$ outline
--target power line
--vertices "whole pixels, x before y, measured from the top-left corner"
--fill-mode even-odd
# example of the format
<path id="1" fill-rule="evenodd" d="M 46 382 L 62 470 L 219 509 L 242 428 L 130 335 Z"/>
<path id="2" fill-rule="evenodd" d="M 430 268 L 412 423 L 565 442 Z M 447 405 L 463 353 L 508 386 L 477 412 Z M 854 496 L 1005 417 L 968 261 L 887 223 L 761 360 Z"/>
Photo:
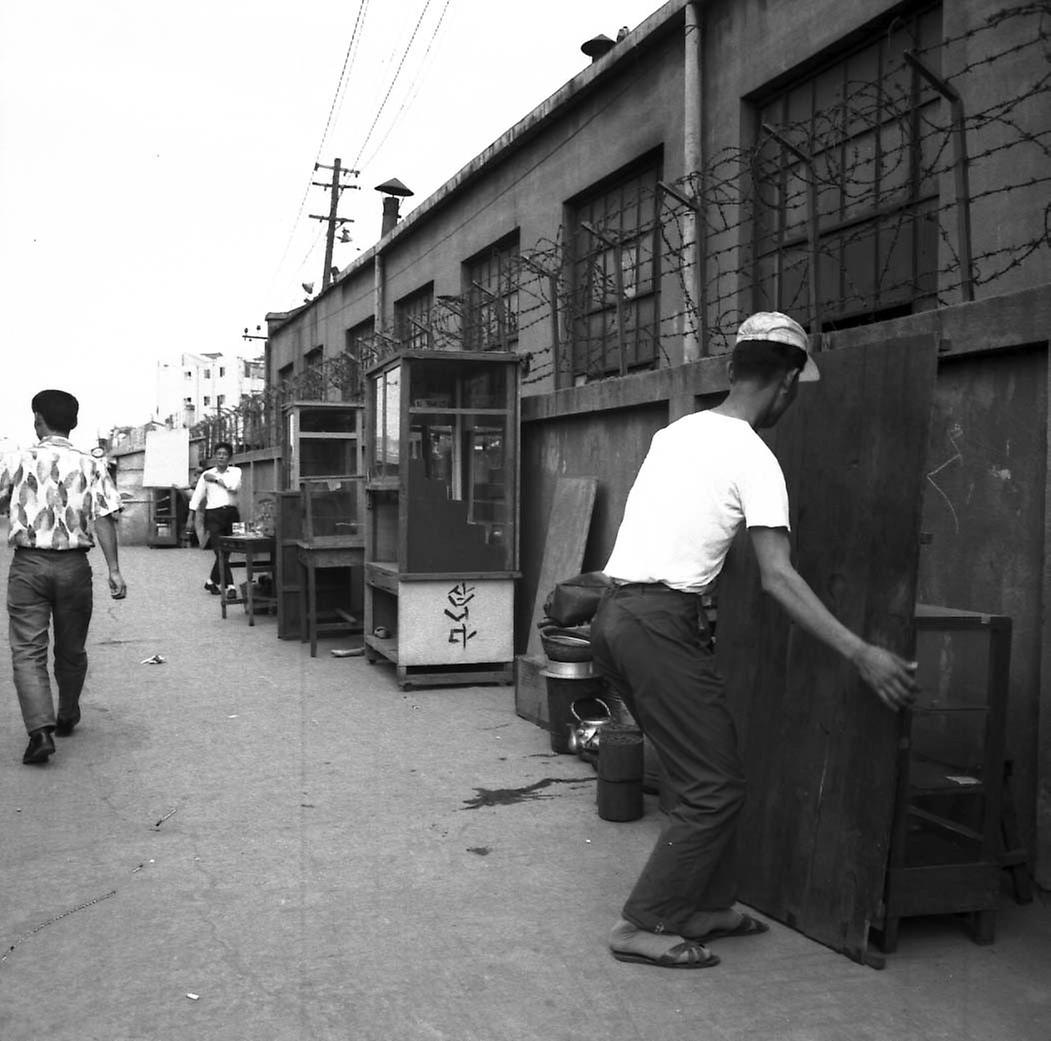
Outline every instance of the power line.
<path id="1" fill-rule="evenodd" d="M 353 29 L 351 39 L 348 45 L 336 90 L 331 104 L 323 133 L 315 157 L 315 163 L 319 160 L 323 149 L 337 108 L 337 104 L 341 105 L 347 79 L 347 71 L 358 39 L 359 29 L 363 22 L 368 8 L 369 0 L 360 0 L 357 15 Z"/>
<path id="2" fill-rule="evenodd" d="M 380 105 L 352 165 L 355 168 L 360 168 L 360 159 L 369 141 L 394 87 L 399 77 L 407 56 L 412 46 L 423 20 L 430 5 L 431 0 L 425 0 L 423 7 L 400 59 L 394 74 Z"/>
<path id="3" fill-rule="evenodd" d="M 341 100 L 347 80 L 347 69 L 352 66 L 352 60 L 367 11 L 369 0 L 360 0 L 350 40 L 347 47 L 342 68 L 319 145 L 315 155 L 314 166 L 306 185 L 284 249 L 271 279 L 271 285 L 284 264 L 301 221 L 308 196 L 312 185 L 311 179 L 316 168 L 330 128 L 337 105 Z M 310 251 L 316 246 L 316 239 Z"/>
<path id="4" fill-rule="evenodd" d="M 368 166 L 373 162 L 402 115 L 415 99 L 418 86 L 423 75 L 427 59 L 440 29 L 452 0 L 445 0 L 444 5 L 422 56 L 417 74 L 406 93 L 405 97 L 383 136 L 375 147 L 364 165 Z"/>

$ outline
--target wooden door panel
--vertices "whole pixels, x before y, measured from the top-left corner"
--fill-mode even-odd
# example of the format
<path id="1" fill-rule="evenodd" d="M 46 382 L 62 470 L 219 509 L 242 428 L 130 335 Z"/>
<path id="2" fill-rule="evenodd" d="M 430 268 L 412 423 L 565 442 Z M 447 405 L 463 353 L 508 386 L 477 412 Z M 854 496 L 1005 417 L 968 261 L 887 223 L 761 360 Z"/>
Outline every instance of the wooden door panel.
<path id="1" fill-rule="evenodd" d="M 749 778 L 749 797 L 740 828 L 741 900 L 861 962 L 866 958 L 869 923 L 880 915 L 895 791 L 895 763 L 900 721 L 856 677 L 854 667 L 791 624 L 777 605 L 762 593 L 748 537 L 742 533 L 731 553 L 718 588 L 718 648 Z M 866 638 L 907 656 L 911 654 L 923 476 L 936 361 L 934 336 L 900 338 L 881 345 L 821 354 L 822 382 L 801 387 L 798 401 L 768 436 L 785 472 L 792 508 L 793 560 L 821 599 L 843 623 Z"/>

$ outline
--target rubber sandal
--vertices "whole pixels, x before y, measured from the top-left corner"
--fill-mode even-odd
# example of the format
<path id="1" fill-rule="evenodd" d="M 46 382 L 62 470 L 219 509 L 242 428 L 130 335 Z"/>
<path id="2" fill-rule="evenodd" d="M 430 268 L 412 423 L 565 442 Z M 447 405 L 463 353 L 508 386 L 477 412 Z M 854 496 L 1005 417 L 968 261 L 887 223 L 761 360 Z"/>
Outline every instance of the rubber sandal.
<path id="1" fill-rule="evenodd" d="M 757 935 L 769 932 L 769 927 L 766 923 L 743 912 L 741 922 L 732 929 L 719 929 L 713 930 L 700 936 L 690 938 L 694 943 L 705 944 L 712 941 L 725 938 Z"/>
<path id="2" fill-rule="evenodd" d="M 679 969 L 701 969 L 711 967 L 720 963 L 720 958 L 710 952 L 702 945 L 694 941 L 686 940 L 671 948 L 661 956 L 654 958 L 638 953 L 611 949 L 612 956 L 619 961 L 649 965 L 662 968 Z M 683 962 L 679 957 L 687 953 L 687 959 Z"/>

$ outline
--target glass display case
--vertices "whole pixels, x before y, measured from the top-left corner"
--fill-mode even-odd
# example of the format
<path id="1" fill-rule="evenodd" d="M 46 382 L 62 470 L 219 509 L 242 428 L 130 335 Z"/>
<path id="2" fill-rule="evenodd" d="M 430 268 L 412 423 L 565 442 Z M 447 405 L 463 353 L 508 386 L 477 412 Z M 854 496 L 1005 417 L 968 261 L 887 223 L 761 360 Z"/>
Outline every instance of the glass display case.
<path id="1" fill-rule="evenodd" d="M 364 533 L 364 474 L 354 477 L 324 480 L 309 480 L 302 483 L 303 508 L 302 541 L 311 546 L 323 547 L 329 545 L 356 541 L 363 545 Z"/>
<path id="2" fill-rule="evenodd" d="M 908 916 L 966 912 L 971 914 L 975 940 L 991 943 L 1000 888 L 1001 800 L 1004 765 L 1004 725 L 1009 677 L 1011 621 L 1008 617 L 919 604 L 915 615 L 917 672 L 921 693 L 904 719 L 905 734 L 898 762 L 898 797 L 889 862 L 883 944 L 885 951 L 895 947 L 899 919 Z"/>
<path id="3" fill-rule="evenodd" d="M 295 490 L 303 481 L 329 479 L 357 475 L 363 473 L 362 456 L 364 441 L 362 427 L 364 408 L 362 404 L 294 401 L 286 405 L 283 411 L 283 464 L 285 489 Z"/>
<path id="4" fill-rule="evenodd" d="M 397 663 L 400 682 L 455 682 L 454 675 L 510 680 L 513 657 L 513 620 L 511 610 L 518 552 L 518 356 L 507 352 L 444 352 L 408 350 L 395 354 L 370 369 L 367 375 L 367 446 L 366 643 L 371 661 L 382 656 Z M 447 623 L 473 617 L 486 617 L 485 634 L 471 623 L 453 635 Z M 410 615 L 425 625 L 422 629 L 398 624 Z"/>

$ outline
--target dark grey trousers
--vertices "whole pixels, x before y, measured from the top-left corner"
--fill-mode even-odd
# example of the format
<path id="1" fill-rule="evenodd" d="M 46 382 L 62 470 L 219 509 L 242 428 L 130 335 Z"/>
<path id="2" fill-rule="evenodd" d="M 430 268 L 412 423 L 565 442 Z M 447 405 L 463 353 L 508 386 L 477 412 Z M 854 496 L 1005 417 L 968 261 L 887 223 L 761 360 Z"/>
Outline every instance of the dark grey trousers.
<path id="1" fill-rule="evenodd" d="M 15 686 L 27 732 L 55 724 L 55 710 L 48 672 L 49 630 L 54 629 L 54 671 L 59 697 L 58 715 L 69 718 L 77 707 L 86 675 L 88 661 L 85 646 L 93 608 L 92 574 L 87 552 L 16 549 L 11 561 L 8 583 L 9 636 Z"/>
<path id="2" fill-rule="evenodd" d="M 695 911 L 728 909 L 736 898 L 735 830 L 746 792 L 735 727 L 725 701 L 723 677 L 715 670 L 707 622 L 699 597 L 656 584 L 630 584 L 613 588 L 604 598 L 590 628 L 595 667 L 627 705 L 658 756 L 674 804 L 660 836 L 622 911 L 624 917 L 639 928 L 654 932 L 681 933 Z"/>

